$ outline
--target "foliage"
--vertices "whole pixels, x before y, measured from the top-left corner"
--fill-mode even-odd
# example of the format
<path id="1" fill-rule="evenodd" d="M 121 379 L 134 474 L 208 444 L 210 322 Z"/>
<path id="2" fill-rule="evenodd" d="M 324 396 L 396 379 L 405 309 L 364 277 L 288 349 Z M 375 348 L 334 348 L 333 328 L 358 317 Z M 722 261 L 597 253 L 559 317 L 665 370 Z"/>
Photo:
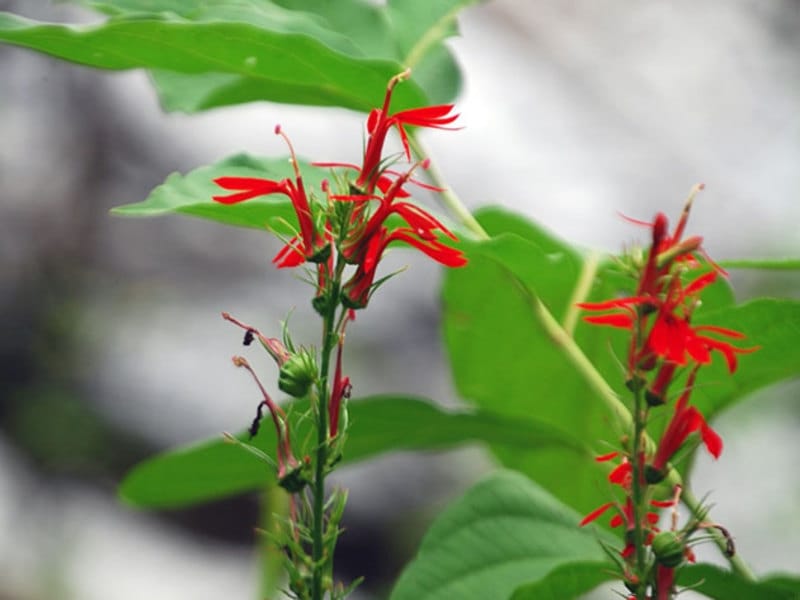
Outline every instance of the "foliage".
<path id="1" fill-rule="evenodd" d="M 312 263 L 320 280 L 315 306 L 326 324 L 319 373 L 314 353 L 303 350 L 301 390 L 281 409 L 264 393 L 276 429 L 264 427 L 251 442 L 245 433 L 165 452 L 133 468 L 119 488 L 122 499 L 140 508 L 177 508 L 260 488 L 274 494 L 277 483 L 293 493 L 311 483 L 309 454 L 317 453 L 315 486 L 320 497 L 327 469 L 392 451 L 443 449 L 476 442 L 486 445 L 502 467 L 467 492 L 440 514 L 392 592 L 392 600 L 506 597 L 516 600 L 575 597 L 619 576 L 618 539 L 607 531 L 578 529 L 580 516 L 608 500 L 608 465 L 590 459 L 615 448 L 628 430 L 630 392 L 625 385 L 630 334 L 618 329 L 594 327 L 580 319 L 579 303 L 595 303 L 628 296 L 639 308 L 643 300 L 632 295 L 637 285 L 621 258 L 588 252 L 559 239 L 534 222 L 499 207 L 483 208 L 474 221 L 453 209 L 459 241 L 442 246 L 436 236 L 452 232 L 430 215 L 408 207 L 346 231 L 333 245 L 342 263 L 324 270 L 331 232 L 362 217 L 360 202 L 392 202 L 422 161 L 403 174 L 387 171 L 382 159 L 367 168 L 367 155 L 356 182 L 337 172 L 345 190 L 331 193 L 322 183 L 331 171 L 294 158 L 290 161 L 239 154 L 184 175 L 173 173 L 143 201 L 114 209 L 120 216 L 190 215 L 237 227 L 267 229 L 285 238 L 302 231 L 275 262 L 281 267 Z M 462 86 L 458 66 L 444 42 L 457 33 L 456 15 L 475 0 L 392 0 L 381 6 L 365 0 L 225 0 L 209 3 L 198 0 L 98 0 L 83 2 L 108 18 L 99 24 L 79 26 L 39 22 L 0 12 L 0 40 L 89 67 L 112 70 L 147 69 L 165 110 L 191 112 L 254 101 L 335 107 L 370 113 L 392 95 L 393 114 L 406 113 L 405 126 L 449 127 L 451 106 L 420 108 L 453 101 Z M 364 308 L 374 287 L 375 265 L 364 267 L 376 239 L 384 245 L 402 240 L 450 267 L 442 287 L 444 338 L 456 388 L 468 407 L 444 411 L 435 402 L 396 394 L 347 402 L 346 438 L 324 430 L 337 421 L 318 416 L 330 399 L 345 399 L 348 379 L 326 369 L 338 343 L 340 356 L 347 310 Z M 755 353 L 742 354 L 734 371 L 719 358 L 682 382 L 688 388 L 697 385 L 691 402 L 709 421 L 757 390 L 800 373 L 800 301 L 764 297 L 736 305 L 729 284 L 721 276 L 704 290 L 702 305 L 692 306 L 692 327 L 712 326 L 741 333 Z M 761 579 L 707 565 L 688 565 L 677 571 L 677 582 L 712 598 L 796 598 L 800 580 L 790 575 Z M 723 263 L 729 268 L 798 270 L 797 258 L 762 261 L 745 259 Z M 313 440 L 316 426 L 320 442 L 295 464 L 288 438 Z M 333 544 L 345 498 L 339 494 L 326 507 Z M 280 366 L 302 353 L 287 343 L 267 348 Z M 388 191 L 369 179 L 379 170 L 401 182 Z M 327 536 L 325 552 L 313 540 L 315 560 L 332 562 L 333 546 Z M 546 313 L 574 347 L 568 352 L 542 315 Z M 275 187 L 262 195 L 238 186 L 255 181 Z M 248 195 L 247 203 L 221 196 L 220 186 Z M 347 286 L 367 280 L 366 292 L 345 297 Z M 303 554 L 303 542 L 283 545 L 288 553 Z M 346 285 L 341 276 L 355 263 L 359 270 Z M 693 450 L 674 477 L 687 476 Z M 303 207 L 302 179 L 314 209 Z M 412 78 L 395 87 L 407 66 L 412 68 Z M 359 206 L 345 216 L 334 205 Z M 376 128 L 373 111 L 368 132 L 371 142 Z M 626 410 L 608 407 L 609 396 Z M 264 465 L 278 460 L 277 474 Z"/>

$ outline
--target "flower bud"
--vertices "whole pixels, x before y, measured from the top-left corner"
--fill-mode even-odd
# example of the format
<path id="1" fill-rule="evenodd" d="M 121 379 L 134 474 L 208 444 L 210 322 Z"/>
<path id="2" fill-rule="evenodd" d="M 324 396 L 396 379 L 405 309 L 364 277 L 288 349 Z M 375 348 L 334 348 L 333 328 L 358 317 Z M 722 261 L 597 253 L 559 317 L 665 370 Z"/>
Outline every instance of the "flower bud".
<path id="1" fill-rule="evenodd" d="M 666 475 L 664 471 L 657 468 L 652 465 L 646 465 L 644 470 L 645 480 L 648 484 L 654 485 L 659 483 L 665 479 Z"/>
<path id="2" fill-rule="evenodd" d="M 307 350 L 301 350 L 288 358 L 280 368 L 278 384 L 279 389 L 288 394 L 294 397 L 301 398 L 307 394 L 317 375 L 317 367 L 313 356 Z"/>
<path id="3" fill-rule="evenodd" d="M 290 494 L 295 494 L 301 492 L 309 482 L 309 479 L 302 465 L 301 465 L 289 471 L 278 480 L 278 485 L 286 490 Z"/>
<path id="4" fill-rule="evenodd" d="M 657 562 L 664 567 L 673 568 L 678 566 L 683 562 L 684 556 L 684 545 L 676 533 L 672 531 L 664 531 L 655 535 L 652 541 L 651 546 L 656 558 Z"/>

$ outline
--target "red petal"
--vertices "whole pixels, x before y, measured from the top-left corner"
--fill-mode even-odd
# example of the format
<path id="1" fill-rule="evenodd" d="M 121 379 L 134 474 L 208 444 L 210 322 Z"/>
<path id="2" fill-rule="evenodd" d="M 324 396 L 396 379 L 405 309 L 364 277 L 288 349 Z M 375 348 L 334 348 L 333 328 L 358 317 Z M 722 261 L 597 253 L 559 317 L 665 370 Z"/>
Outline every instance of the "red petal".
<path id="1" fill-rule="evenodd" d="M 608 479 L 610 482 L 624 487 L 626 483 L 630 478 L 632 474 L 632 465 L 626 461 L 619 465 L 609 474 Z"/>
<path id="2" fill-rule="evenodd" d="M 635 304 L 643 304 L 652 302 L 654 300 L 648 296 L 632 296 L 634 297 L 629 297 L 593 303 L 577 303 L 576 306 L 586 310 L 599 310 L 597 311 L 611 310 L 617 308 L 623 308 Z"/>
<path id="3" fill-rule="evenodd" d="M 595 520 L 614 505 L 613 501 L 602 505 L 584 517 L 580 522 L 580 526 L 583 526 Z"/>
<path id="4" fill-rule="evenodd" d="M 602 455 L 595 457 L 595 461 L 598 462 L 605 462 L 609 460 L 611 460 L 619 456 L 620 452 L 619 451 L 615 451 L 607 454 Z"/>
<path id="5" fill-rule="evenodd" d="M 286 181 L 279 182 L 264 179 L 247 177 L 221 177 L 214 179 L 214 182 L 224 189 L 231 190 L 241 190 L 241 193 L 224 196 L 212 196 L 215 201 L 225 204 L 234 204 L 257 196 L 275 193 L 282 193 L 287 194 Z"/>
<path id="6" fill-rule="evenodd" d="M 684 295 L 689 295 L 698 292 L 708 286 L 716 279 L 717 275 L 716 271 L 710 271 L 710 272 L 700 276 L 687 285 L 684 291 Z"/>
<path id="7" fill-rule="evenodd" d="M 709 325 L 702 325 L 695 327 L 695 331 L 711 331 L 715 333 L 736 339 L 742 339 L 746 337 L 743 333 L 733 330 L 721 327 Z"/>
<path id="8" fill-rule="evenodd" d="M 704 444 L 711 455 L 716 459 L 720 457 L 723 447 L 723 442 L 720 436 L 709 426 L 704 421 L 701 427 L 701 436 Z"/>
<path id="9" fill-rule="evenodd" d="M 614 327 L 626 329 L 632 329 L 634 321 L 630 315 L 626 314 L 609 314 L 611 315 L 589 316 L 583 317 L 583 320 L 589 323 L 603 325 L 608 325 Z"/>
<path id="10" fill-rule="evenodd" d="M 304 263 L 306 259 L 303 245 L 299 238 L 295 235 L 276 255 L 272 261 L 278 268 L 286 268 L 299 266 Z"/>
<path id="11" fill-rule="evenodd" d="M 403 228 L 394 231 L 387 237 L 386 242 L 395 241 L 402 241 L 418 249 L 441 264 L 451 267 L 458 267 L 463 266 L 468 262 L 459 250 L 445 245 L 437 241 L 422 240 L 415 236 L 411 230 Z"/>

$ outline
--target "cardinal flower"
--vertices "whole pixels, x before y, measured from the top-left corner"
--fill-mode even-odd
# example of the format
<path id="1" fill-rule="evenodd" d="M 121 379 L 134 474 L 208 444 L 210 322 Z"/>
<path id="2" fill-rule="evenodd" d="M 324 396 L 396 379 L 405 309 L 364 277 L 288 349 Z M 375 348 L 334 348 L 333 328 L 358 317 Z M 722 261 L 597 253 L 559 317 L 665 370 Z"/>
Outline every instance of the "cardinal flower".
<path id="1" fill-rule="evenodd" d="M 441 264 L 451 267 L 459 267 L 466 264 L 466 260 L 460 251 L 444 244 L 435 239 L 429 239 L 420 236 L 413 229 L 401 227 L 390 232 L 387 228 L 382 226 L 379 230 L 370 236 L 364 243 L 364 251 L 355 274 L 342 288 L 343 302 L 350 308 L 357 309 L 364 308 L 367 304 L 374 285 L 377 267 L 385 249 L 391 243 L 396 241 L 403 242 L 420 250 Z"/>
<path id="2" fill-rule="evenodd" d="M 651 483 L 659 483 L 665 476 L 667 463 L 683 445 L 691 433 L 699 431 L 704 445 L 711 455 L 715 458 L 719 457 L 723 448 L 722 438 L 708 425 L 703 416 L 696 407 L 687 405 L 693 387 L 697 371 L 697 366 L 691 373 L 687 382 L 687 387 L 676 402 L 673 415 L 662 436 L 652 462 L 645 470 L 647 481 Z"/>
<path id="3" fill-rule="evenodd" d="M 734 373 L 738 363 L 736 354 L 755 352 L 759 347 L 739 348 L 726 341 L 707 335 L 709 333 L 729 339 L 743 339 L 745 334 L 729 329 L 711 325 L 691 326 L 689 318 L 699 292 L 715 280 L 718 272 L 712 271 L 698 277 L 684 287 L 678 275 L 672 277 L 665 297 L 648 295 L 627 297 L 599 303 L 580 303 L 578 307 L 591 311 L 608 313 L 583 317 L 586 322 L 626 329 L 633 331 L 637 328 L 645 329 L 645 342 L 640 348 L 633 346 L 629 357 L 629 366 L 632 371 L 653 357 L 662 359 L 675 365 L 686 366 L 690 360 L 698 364 L 710 364 L 712 351 L 720 352 L 725 358 L 729 371 Z M 648 318 L 654 311 L 656 315 L 651 326 L 647 330 Z M 667 381 L 660 381 L 660 387 L 665 387 Z"/>
<path id="4" fill-rule="evenodd" d="M 382 108 L 372 110 L 368 117 L 367 124 L 368 139 L 360 172 L 355 185 L 369 195 L 375 190 L 383 171 L 382 166 L 383 148 L 388 131 L 394 126 L 398 130 L 407 160 L 411 159 L 408 137 L 405 127 L 410 126 L 445 129 L 457 119 L 458 114 L 451 114 L 454 105 L 450 104 L 416 108 L 390 114 L 389 110 L 393 89 L 400 82 L 409 77 L 411 70 L 407 70 L 389 80 Z"/>
<path id="5" fill-rule="evenodd" d="M 325 235 L 316 226 L 293 148 L 287 137 L 277 125 L 274 133 L 282 136 L 289 146 L 295 177 L 291 179 L 287 178 L 280 181 L 249 177 L 221 177 L 214 180 L 222 189 L 237 191 L 233 194 L 212 196 L 215 201 L 227 205 L 239 203 L 263 195 L 282 194 L 288 197 L 291 202 L 297 217 L 299 226 L 299 235 L 292 237 L 272 261 L 280 268 L 297 266 L 307 261 L 322 262 L 326 260 L 329 254 L 330 247 Z"/>

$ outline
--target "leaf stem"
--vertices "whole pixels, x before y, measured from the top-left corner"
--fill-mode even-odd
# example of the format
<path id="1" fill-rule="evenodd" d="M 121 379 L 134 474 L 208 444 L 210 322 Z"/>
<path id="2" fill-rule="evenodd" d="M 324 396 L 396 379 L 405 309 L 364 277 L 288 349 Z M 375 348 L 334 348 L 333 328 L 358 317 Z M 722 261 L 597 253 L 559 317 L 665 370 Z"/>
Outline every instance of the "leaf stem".
<path id="1" fill-rule="evenodd" d="M 634 421 L 632 455 L 632 466 L 631 499 L 633 507 L 635 562 L 636 573 L 638 577 L 638 587 L 636 595 L 639 600 L 646 600 L 647 596 L 646 592 L 648 579 L 647 574 L 645 539 L 643 524 L 646 512 L 645 499 L 646 486 L 643 475 L 643 463 L 640 457 L 644 455 L 643 448 L 643 439 L 645 432 L 647 414 L 644 408 L 641 387 L 637 386 L 634 391 Z"/>
<path id="2" fill-rule="evenodd" d="M 585 257 L 579 277 L 568 303 L 567 310 L 563 320 L 563 328 L 570 337 L 574 336 L 574 331 L 577 324 L 580 309 L 577 305 L 582 302 L 588 297 L 598 269 L 599 263 L 600 253 L 593 250 Z"/>
<path id="3" fill-rule="evenodd" d="M 427 174 L 435 185 L 443 190 L 439 194 L 440 199 L 452 216 L 476 238 L 482 240 L 488 240 L 490 237 L 485 230 L 461 201 L 459 197 L 447 187 L 445 180 L 433 161 L 431 161 L 427 170 Z M 425 148 L 416 135 L 412 130 L 409 136 L 409 144 L 418 160 L 429 156 Z"/>

